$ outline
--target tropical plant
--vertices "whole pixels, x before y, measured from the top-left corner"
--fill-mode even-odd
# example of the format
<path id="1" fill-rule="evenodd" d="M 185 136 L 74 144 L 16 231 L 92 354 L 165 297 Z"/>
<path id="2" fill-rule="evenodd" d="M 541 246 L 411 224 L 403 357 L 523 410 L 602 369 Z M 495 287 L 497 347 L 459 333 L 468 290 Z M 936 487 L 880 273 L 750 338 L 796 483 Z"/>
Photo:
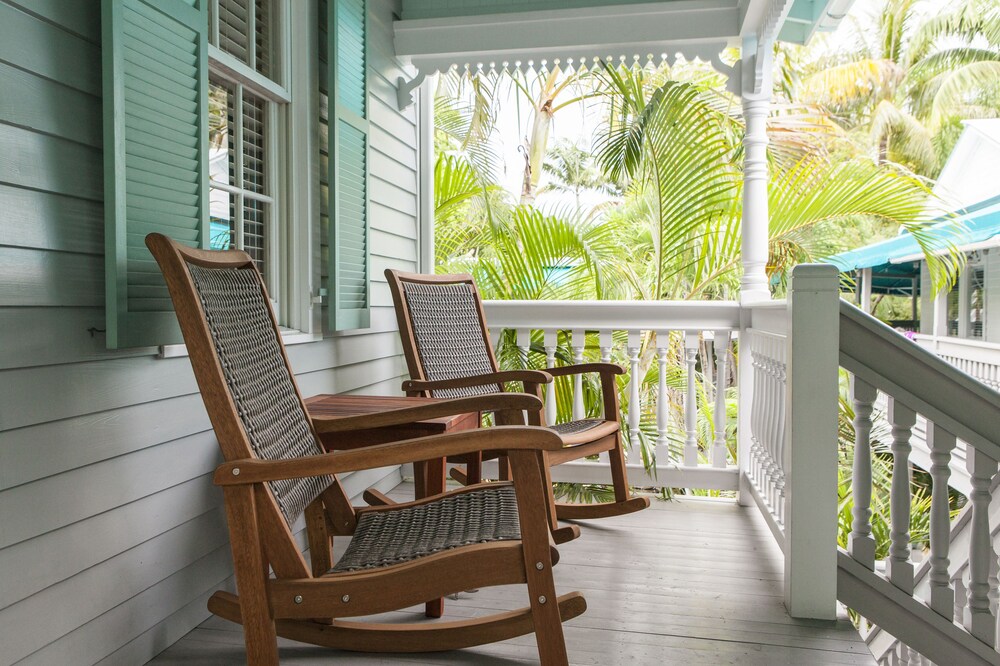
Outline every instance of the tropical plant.
<path id="1" fill-rule="evenodd" d="M 1000 111 L 1000 5 L 993 0 L 973 0 L 954 4 L 925 18 L 927 3 L 920 0 L 885 0 L 871 5 L 875 8 L 867 19 L 854 18 L 856 46 L 846 52 L 831 52 L 808 64 L 801 58 L 790 57 L 791 65 L 806 66 L 812 73 L 799 78 L 801 85 L 787 85 L 785 92 L 795 99 L 821 105 L 830 110 L 845 128 L 854 134 L 859 146 L 871 147 L 880 162 L 890 161 L 907 167 L 924 176 L 935 177 L 958 137 L 951 129 L 959 118 L 996 117 Z"/>

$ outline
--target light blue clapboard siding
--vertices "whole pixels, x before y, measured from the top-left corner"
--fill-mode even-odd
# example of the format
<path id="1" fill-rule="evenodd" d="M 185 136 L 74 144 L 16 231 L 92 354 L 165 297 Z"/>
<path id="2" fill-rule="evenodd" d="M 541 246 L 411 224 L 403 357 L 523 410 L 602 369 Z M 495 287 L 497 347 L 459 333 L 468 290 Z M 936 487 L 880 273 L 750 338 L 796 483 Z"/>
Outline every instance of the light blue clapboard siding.
<path id="1" fill-rule="evenodd" d="M 219 455 L 186 358 L 156 359 L 154 347 L 111 352 L 104 350 L 103 265 L 104 257 L 99 0 L 0 0 L 0 203 L 0 572 L 0 664 L 141 664 L 206 618 L 205 602 L 212 590 L 233 585 L 219 491 L 209 482 Z M 395 0 L 368 0 L 372 47 L 369 65 L 371 128 L 372 327 L 287 348 L 302 392 L 396 393 L 405 374 L 388 289 L 381 272 L 387 267 L 416 269 L 416 131 L 414 110 L 396 111 L 393 82 L 405 72 L 392 55 L 390 24 L 399 7 Z M 398 481 L 398 470 L 372 470 L 346 477 L 345 484 L 352 495 L 373 484 L 387 490 Z M 305 545 L 299 523 L 296 537 Z"/>

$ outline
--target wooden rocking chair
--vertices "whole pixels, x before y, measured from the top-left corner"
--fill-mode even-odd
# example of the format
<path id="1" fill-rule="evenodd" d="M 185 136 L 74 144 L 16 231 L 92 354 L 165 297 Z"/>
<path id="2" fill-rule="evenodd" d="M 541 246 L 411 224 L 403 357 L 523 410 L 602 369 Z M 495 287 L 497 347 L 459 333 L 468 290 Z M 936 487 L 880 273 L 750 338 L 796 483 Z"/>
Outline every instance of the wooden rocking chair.
<path id="1" fill-rule="evenodd" d="M 493 409 L 512 414 L 540 407 L 537 397 L 521 394 L 483 395 L 361 417 L 310 421 L 296 387 L 260 275 L 248 255 L 240 251 L 207 251 L 187 248 L 159 234 L 150 234 L 145 241 L 164 273 L 200 389 L 225 459 L 213 478 L 223 489 L 239 596 L 217 591 L 208 602 L 211 612 L 244 626 L 248 664 L 278 664 L 277 636 L 338 649 L 372 652 L 417 652 L 449 650 L 498 641 L 534 632 L 542 665 L 568 663 L 561 622 L 583 613 L 587 604 L 579 592 L 556 597 L 551 569 L 559 557 L 549 537 L 550 492 L 545 485 L 544 451 L 562 448 L 560 438 L 546 429 L 514 426 L 428 437 L 333 453 L 322 452 L 316 433 L 394 424 L 458 413 Z M 480 484 L 406 504 L 352 508 L 336 474 L 462 454 L 483 449 L 502 449 L 511 460 L 511 483 Z M 341 620 L 405 608 L 466 589 L 526 582 L 531 603 L 527 608 L 469 620 L 396 624 Z M 293 539 L 291 525 L 305 513 L 312 566 L 307 564 Z M 334 565 L 331 548 L 333 535 L 352 536 L 345 554 Z"/>
<path id="2" fill-rule="evenodd" d="M 500 371 L 493 352 L 480 295 L 470 274 L 430 275 L 404 273 L 387 268 L 385 272 L 391 291 L 410 378 L 401 388 L 410 396 L 456 398 L 503 391 L 506 382 L 521 382 L 525 392 L 541 397 L 540 385 L 553 381 L 554 377 L 597 372 L 601 377 L 604 418 L 579 420 L 547 426 L 559 434 L 563 447 L 544 453 L 550 466 L 608 451 L 615 498 L 613 502 L 582 504 L 555 504 L 559 519 L 592 519 L 626 514 L 648 508 L 649 498 L 632 496 L 629 487 L 619 422 L 619 405 L 614 377 L 625 372 L 619 365 L 605 363 L 594 363 L 548 368 L 544 371 L 528 370 Z M 453 471 L 453 477 L 464 483 L 475 484 L 481 480 L 482 458 L 498 457 L 498 452 L 486 452 L 454 457 L 448 460 L 467 464 L 465 473 Z M 529 415 L 529 423 L 546 426 L 540 409 Z M 554 533 L 558 544 L 573 536 L 556 529 Z M 506 464 L 500 455 L 501 478 L 506 476 Z"/>

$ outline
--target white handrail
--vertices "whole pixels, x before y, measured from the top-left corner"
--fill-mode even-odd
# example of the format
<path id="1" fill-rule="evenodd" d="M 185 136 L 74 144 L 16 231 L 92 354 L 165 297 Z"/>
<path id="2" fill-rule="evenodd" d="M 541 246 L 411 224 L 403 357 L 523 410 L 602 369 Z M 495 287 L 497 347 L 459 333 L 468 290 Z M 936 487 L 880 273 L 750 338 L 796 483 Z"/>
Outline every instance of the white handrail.
<path id="1" fill-rule="evenodd" d="M 846 369 L 886 393 L 903 402 L 913 409 L 996 460 L 1000 459 L 1000 394 L 927 350 L 913 343 L 891 328 L 846 301 L 840 301 L 840 364 Z"/>
<path id="2" fill-rule="evenodd" d="M 590 330 L 614 329 L 619 330 L 738 330 L 740 325 L 740 304 L 729 301 L 492 301 L 484 301 L 488 324 L 492 327 L 529 329 Z"/>

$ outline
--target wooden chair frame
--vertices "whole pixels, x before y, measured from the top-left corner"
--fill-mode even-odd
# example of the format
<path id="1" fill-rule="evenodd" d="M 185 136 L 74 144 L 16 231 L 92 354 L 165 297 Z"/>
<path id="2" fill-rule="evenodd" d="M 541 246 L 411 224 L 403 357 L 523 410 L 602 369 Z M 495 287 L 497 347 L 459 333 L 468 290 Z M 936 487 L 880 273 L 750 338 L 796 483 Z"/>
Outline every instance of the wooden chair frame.
<path id="1" fill-rule="evenodd" d="M 202 396 L 225 459 L 215 472 L 214 481 L 223 488 L 239 595 L 218 591 L 209 600 L 209 609 L 218 616 L 244 625 L 248 664 L 278 664 L 277 636 L 343 650 L 417 652 L 448 650 L 488 643 L 535 632 L 541 664 L 567 664 L 561 622 L 583 613 L 587 606 L 578 592 L 556 597 L 551 567 L 559 560 L 548 529 L 551 492 L 546 487 L 545 452 L 561 449 L 562 441 L 548 429 L 514 426 L 468 431 L 297 458 L 266 460 L 255 456 L 226 381 L 188 265 L 255 271 L 276 337 L 279 333 L 261 278 L 249 256 L 241 251 L 209 251 L 187 248 L 159 234 L 150 234 L 145 241 L 162 270 L 174 304 Z M 509 458 L 522 538 L 461 546 L 398 564 L 352 572 L 331 573 L 333 536 L 352 534 L 364 512 L 392 511 L 440 500 L 443 495 L 403 504 L 353 508 L 335 474 L 469 453 L 484 449 L 503 450 Z M 526 583 L 531 604 L 527 608 L 469 620 L 406 624 L 383 624 L 339 619 L 396 610 L 467 589 L 513 583 Z M 368 428 L 473 411 L 494 410 L 505 413 L 539 409 L 539 399 L 522 393 L 480 396 L 350 418 L 309 421 L 312 433 Z M 311 566 L 305 562 L 267 481 L 332 475 L 333 483 L 305 509 Z M 492 486 L 482 485 L 459 489 L 458 494 Z"/>
<path id="2" fill-rule="evenodd" d="M 620 408 L 615 377 L 624 373 L 622 366 L 608 363 L 591 363 L 547 368 L 543 371 L 533 370 L 500 371 L 493 349 L 480 294 L 470 274 L 432 275 L 408 273 L 387 269 L 385 273 L 392 295 L 410 379 L 403 382 L 402 389 L 410 396 L 431 397 L 435 390 L 496 385 L 497 391 L 503 391 L 506 382 L 522 383 L 524 392 L 542 398 L 542 385 L 554 381 L 555 377 L 597 372 L 600 377 L 604 410 L 603 423 L 592 429 L 579 433 L 560 435 L 563 447 L 545 453 L 547 464 L 551 466 L 608 451 L 615 498 L 614 502 L 581 504 L 554 504 L 555 516 L 561 519 L 593 519 L 627 514 L 647 508 L 650 503 L 649 498 L 632 496 L 629 486 L 619 419 Z M 492 368 L 490 373 L 454 379 L 430 381 L 422 364 L 403 283 L 430 285 L 465 284 L 471 291 L 478 310 L 480 328 Z M 499 456 L 496 452 L 486 451 L 448 459 L 453 462 L 466 463 L 466 472 L 453 470 L 452 476 L 461 482 L 474 484 L 480 481 L 482 459 Z M 546 426 L 543 409 L 528 413 L 528 424 Z M 553 531 L 558 544 L 573 537 L 571 533 L 562 533 L 553 521 Z M 501 479 L 507 476 L 506 461 L 500 456 Z M 497 418 L 497 424 L 507 423 L 503 418 Z"/>

